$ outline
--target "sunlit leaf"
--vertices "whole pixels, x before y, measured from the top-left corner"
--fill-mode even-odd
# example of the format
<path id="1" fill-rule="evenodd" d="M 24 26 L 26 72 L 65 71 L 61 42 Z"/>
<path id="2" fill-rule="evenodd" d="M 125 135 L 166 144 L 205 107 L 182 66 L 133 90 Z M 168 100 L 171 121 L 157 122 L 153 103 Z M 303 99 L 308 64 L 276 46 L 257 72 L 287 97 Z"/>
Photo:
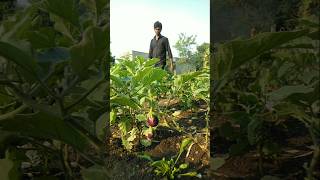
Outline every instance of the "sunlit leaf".
<path id="1" fill-rule="evenodd" d="M 96 60 L 104 56 L 108 52 L 109 48 L 109 29 L 107 26 L 102 28 L 98 27 L 89 27 L 84 33 L 83 38 L 80 43 L 79 43 L 75 45 L 70 48 L 71 60 L 71 65 L 73 69 L 76 73 L 80 75 L 84 75 L 83 73 L 87 71 L 89 66 Z"/>

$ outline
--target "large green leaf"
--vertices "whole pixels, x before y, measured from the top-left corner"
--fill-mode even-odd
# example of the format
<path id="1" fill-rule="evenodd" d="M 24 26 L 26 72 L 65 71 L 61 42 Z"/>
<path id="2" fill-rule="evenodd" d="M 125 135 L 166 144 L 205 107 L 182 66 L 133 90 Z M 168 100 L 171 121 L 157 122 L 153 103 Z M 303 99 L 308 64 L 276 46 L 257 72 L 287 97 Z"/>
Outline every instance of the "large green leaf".
<path id="1" fill-rule="evenodd" d="M 27 74 L 25 75 L 29 75 L 29 77 L 36 79 L 37 79 L 37 73 L 40 72 L 40 68 L 37 64 L 35 60 L 27 53 L 12 45 L 6 42 L 1 42 L 0 40 L 0 56 L 2 56 L 7 59 L 7 60 L 12 61 L 22 68 Z"/>
<path id="2" fill-rule="evenodd" d="M 20 164 L 16 161 L 12 159 L 9 151 L 6 152 L 6 157 L 4 159 L 0 159 L 0 179 L 3 180 L 17 180 L 21 178 L 20 175 L 19 168 Z"/>
<path id="3" fill-rule="evenodd" d="M 78 5 L 76 0 L 62 0 L 64 1 L 58 0 L 45 0 L 42 5 L 42 8 L 47 11 L 56 15 L 75 26 L 78 27 L 80 23 L 79 22 L 79 14 Z"/>
<path id="4" fill-rule="evenodd" d="M 180 146 L 179 153 L 180 154 L 188 148 L 188 146 L 192 143 L 192 139 L 190 138 L 187 138 L 183 139 Z"/>
<path id="5" fill-rule="evenodd" d="M 33 48 L 37 49 L 44 48 L 50 48 L 55 46 L 55 42 L 56 32 L 51 28 L 43 28 L 38 31 L 34 31 L 27 33 L 27 38 L 31 43 L 33 47 Z"/>
<path id="6" fill-rule="evenodd" d="M 296 39 L 305 35 L 310 31 L 307 30 L 299 30 L 301 31 L 283 32 L 261 33 L 254 38 L 245 40 L 237 40 L 231 41 L 222 45 L 218 48 L 218 52 L 213 63 L 213 80 L 218 81 L 215 86 L 216 86 L 215 91 L 218 91 L 221 87 L 225 85 L 230 75 L 236 71 L 239 67 L 247 62 L 252 59 L 257 57 L 267 51 L 280 46 L 292 40 Z"/>
<path id="7" fill-rule="evenodd" d="M 59 32 L 63 34 L 65 36 L 62 36 L 58 39 L 58 38 L 56 39 L 59 40 L 59 44 L 63 44 L 63 46 L 67 46 L 73 44 L 73 41 L 75 41 L 71 33 L 70 27 L 68 25 L 62 18 L 54 14 L 50 14 L 50 18 L 54 23 L 54 29 Z"/>
<path id="8" fill-rule="evenodd" d="M 121 63 L 126 67 L 126 70 L 132 75 L 136 74 L 135 73 L 136 65 L 136 63 L 132 61 L 125 60 Z"/>
<path id="9" fill-rule="evenodd" d="M 159 59 L 155 58 L 154 58 L 152 59 L 151 59 L 145 62 L 144 67 L 152 66 L 158 62 L 159 62 Z"/>
<path id="10" fill-rule="evenodd" d="M 0 159 L 0 179 L 5 180 L 10 180 L 11 178 L 9 176 L 9 172 L 13 169 L 14 165 L 14 162 L 12 160 L 8 159 Z"/>
<path id="11" fill-rule="evenodd" d="M 11 148 L 12 149 L 7 149 L 5 153 L 5 157 L 4 159 L 0 159 L 0 179 L 3 180 L 17 180 L 22 178 L 22 174 L 20 169 L 22 160 L 23 161 L 26 161 L 27 159 L 27 158 L 24 152 L 19 152 L 18 150 Z"/>
<path id="12" fill-rule="evenodd" d="M 314 45 L 307 43 L 301 43 L 299 44 L 291 44 L 279 47 L 279 49 L 301 49 L 299 48 L 304 49 L 313 49 L 315 48 Z"/>
<path id="13" fill-rule="evenodd" d="M 142 80 L 143 81 L 141 81 L 144 86 L 148 86 L 149 85 L 153 82 L 155 81 L 159 81 L 164 77 L 167 75 L 166 71 L 162 70 L 163 69 L 154 68 L 146 74 L 145 75 Z"/>
<path id="14" fill-rule="evenodd" d="M 124 87 L 124 83 L 120 78 L 116 76 L 111 74 L 110 77 L 110 78 L 112 82 L 112 84 L 116 85 L 114 86 L 120 88 Z"/>
<path id="15" fill-rule="evenodd" d="M 31 114 L 17 115 L 13 118 L 8 119 L 0 121 L 0 126 L 3 130 L 12 132 L 16 132 L 20 133 L 24 135 L 36 137 L 41 138 L 47 138 L 59 140 L 71 145 L 80 151 L 84 152 L 91 146 L 89 145 L 94 145 L 86 136 L 70 125 L 58 117 L 41 112 L 37 112 L 39 113 Z"/>
<path id="16" fill-rule="evenodd" d="M 106 6 L 108 2 L 107 0 L 81 0 L 81 2 L 82 2 L 94 12 L 95 12 L 96 16 L 98 17 L 102 14 L 103 10 Z"/>
<path id="17" fill-rule="evenodd" d="M 135 109 L 139 108 L 139 104 L 134 101 L 135 100 L 128 98 L 130 97 L 122 96 L 115 96 L 117 97 L 112 97 L 110 101 L 111 105 L 114 104 L 124 106 L 128 106 L 134 109 Z"/>
<path id="18" fill-rule="evenodd" d="M 154 68 L 150 67 L 147 67 L 143 69 L 136 73 L 136 74 L 133 78 L 134 82 L 136 83 L 141 82 L 145 75 L 150 73 L 150 71 Z"/>
<path id="19" fill-rule="evenodd" d="M 106 131 L 108 127 L 107 122 L 108 124 L 109 120 L 108 113 L 107 112 L 103 114 L 97 119 L 95 126 L 96 130 L 95 129 L 96 135 L 101 141 L 104 141 L 106 137 L 105 138 L 106 134 Z"/>
<path id="20" fill-rule="evenodd" d="M 203 71 L 194 71 L 196 72 L 191 72 L 179 75 L 176 76 L 174 80 L 174 86 L 178 87 L 177 88 L 177 89 L 181 89 L 185 83 L 186 83 L 191 80 L 204 73 Z"/>
<path id="21" fill-rule="evenodd" d="M 98 18 L 103 12 L 104 8 L 106 8 L 106 5 L 107 7 L 109 1 L 107 0 L 95 0 L 96 10 L 96 11 Z"/>
<path id="22" fill-rule="evenodd" d="M 114 125 L 116 121 L 117 113 L 115 110 L 112 110 L 110 113 L 110 118 L 109 116 L 110 120 L 110 125 Z"/>
<path id="23" fill-rule="evenodd" d="M 279 89 L 272 92 L 268 94 L 269 98 L 269 100 L 274 101 L 280 101 L 286 98 L 291 95 L 298 94 L 304 94 L 309 93 L 313 91 L 313 88 L 307 86 L 301 85 L 298 85 L 294 86 L 284 86 Z"/>
<path id="24" fill-rule="evenodd" d="M 11 18 L 6 21 L 3 23 L 2 24 L 0 28 L 0 40 L 3 41 L 11 41 L 14 39 L 20 38 L 23 37 L 25 32 L 31 27 L 32 15 L 35 9 L 33 8 L 28 8 L 24 10 L 17 13 L 14 18 Z"/>
<path id="25" fill-rule="evenodd" d="M 99 58 L 100 58 L 108 52 L 109 48 L 109 28 L 106 26 L 102 28 L 98 27 L 89 27 L 84 33 L 83 38 L 79 44 L 77 44 L 70 49 L 71 57 L 71 65 L 75 72 L 80 75 L 85 72 L 92 63 Z"/>
<path id="26" fill-rule="evenodd" d="M 140 84 L 143 86 L 147 86 L 151 84 L 151 83 L 155 81 L 159 81 L 168 74 L 163 70 L 158 68 L 150 67 L 146 67 L 144 68 L 136 73 L 136 74 L 133 78 L 134 83 L 137 84 L 139 83 Z"/>

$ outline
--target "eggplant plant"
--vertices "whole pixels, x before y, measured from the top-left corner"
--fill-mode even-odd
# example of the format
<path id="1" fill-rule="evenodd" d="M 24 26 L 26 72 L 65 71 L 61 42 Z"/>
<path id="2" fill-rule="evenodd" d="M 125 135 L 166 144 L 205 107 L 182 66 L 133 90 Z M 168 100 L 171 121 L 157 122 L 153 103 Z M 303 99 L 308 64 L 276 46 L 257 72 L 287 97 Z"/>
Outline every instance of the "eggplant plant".
<path id="1" fill-rule="evenodd" d="M 218 47 L 217 54 L 214 55 L 213 68 L 213 80 L 211 86 L 211 91 L 212 101 L 214 109 L 229 117 L 232 122 L 225 123 L 219 129 L 221 135 L 236 143 L 230 147 L 230 155 L 238 155 L 247 152 L 253 147 L 259 152 L 259 169 L 261 176 L 263 173 L 263 159 L 267 156 L 271 156 L 275 157 L 281 150 L 279 144 L 272 141 L 273 133 L 282 121 L 290 116 L 304 123 L 309 130 L 314 144 L 314 155 L 307 170 L 308 178 L 312 180 L 319 153 L 319 92 L 319 70 L 316 65 L 319 64 L 319 52 L 316 50 L 319 45 L 319 38 L 316 34 L 320 31 L 315 23 L 303 21 L 308 26 L 301 30 L 285 32 L 262 33 L 253 38 L 246 40 L 236 40 L 225 43 Z M 234 126 L 240 127 L 240 131 L 236 131 Z"/>
<path id="2" fill-rule="evenodd" d="M 168 78 L 168 73 L 162 69 L 153 67 L 158 60 L 159 59 L 151 59 L 149 60 L 138 57 L 132 60 L 126 59 L 122 59 L 110 69 L 111 89 L 111 94 L 110 101 L 111 105 L 110 124 L 113 125 L 118 125 L 121 132 L 122 143 L 127 150 L 133 149 L 134 141 L 140 142 L 144 145 L 150 145 L 151 136 L 153 135 L 153 130 L 157 127 L 155 127 L 159 122 L 159 115 L 157 101 L 161 94 L 164 94 L 164 81 Z M 143 137 L 144 134 L 146 138 Z"/>
<path id="3" fill-rule="evenodd" d="M 151 161 L 149 166 L 153 167 L 154 172 L 157 176 L 164 177 L 168 179 L 182 178 L 187 176 L 201 178 L 201 175 L 194 171 L 183 173 L 182 172 L 186 170 L 189 166 L 189 164 L 185 163 L 183 163 L 178 166 L 177 165 L 178 161 L 183 153 L 184 152 L 191 146 L 192 146 L 192 139 L 188 138 L 186 138 L 182 140 L 180 147 L 179 152 L 176 157 L 171 158 L 167 160 L 166 158 L 162 158 L 161 160 L 154 161 L 149 157 L 147 158 Z"/>

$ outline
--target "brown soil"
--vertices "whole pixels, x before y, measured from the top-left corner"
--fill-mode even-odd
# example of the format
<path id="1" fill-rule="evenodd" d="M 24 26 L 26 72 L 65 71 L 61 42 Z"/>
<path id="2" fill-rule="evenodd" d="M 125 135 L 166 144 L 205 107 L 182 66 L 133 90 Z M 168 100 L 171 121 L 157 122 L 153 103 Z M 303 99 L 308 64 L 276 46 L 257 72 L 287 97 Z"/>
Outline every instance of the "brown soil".
<path id="1" fill-rule="evenodd" d="M 143 152 L 148 155 L 154 160 L 159 160 L 164 157 L 168 159 L 173 158 L 178 154 L 181 142 L 186 136 L 194 138 L 194 143 L 191 148 L 187 157 L 187 150 L 182 154 L 178 162 L 179 163 L 187 162 L 190 165 L 188 170 L 195 171 L 202 174 L 203 178 L 201 179 L 208 179 L 207 175 L 209 167 L 209 153 L 204 131 L 205 125 L 205 110 L 199 108 L 194 111 L 189 110 L 181 112 L 179 116 L 174 118 L 171 116 L 162 117 L 154 135 L 152 145 L 148 147 L 143 147 L 138 141 L 131 152 L 125 150 L 122 146 L 119 131 L 116 127 L 111 128 L 112 135 L 108 143 L 109 148 L 108 162 L 110 173 L 113 179 L 120 179 L 122 180 L 137 179 L 141 180 L 161 179 L 155 176 L 148 161 L 138 157 L 136 153 Z M 171 111 L 172 113 L 180 108 L 174 100 L 168 105 L 175 108 Z M 165 99 L 160 103 L 167 105 Z M 194 178 L 181 178 L 184 179 L 196 179 Z M 178 125 L 178 130 L 176 127 Z"/>
<path id="2" fill-rule="evenodd" d="M 307 130 L 303 125 L 296 121 L 289 121 L 285 124 L 287 129 L 284 128 L 273 133 L 278 137 L 275 140 L 281 145 L 281 152 L 275 157 L 264 158 L 263 163 L 263 175 L 275 176 L 281 179 L 293 180 L 296 179 L 303 179 L 306 175 L 306 170 L 302 167 L 306 163 L 310 163 L 312 156 L 312 150 L 311 148 L 312 142 Z M 211 146 L 210 148 L 211 160 L 210 164 L 213 165 L 213 158 L 224 157 L 224 163 L 218 169 L 213 169 L 211 165 L 210 176 L 213 178 L 218 180 L 223 179 L 260 179 L 261 177 L 258 170 L 259 155 L 253 148 L 250 152 L 237 156 L 229 156 L 228 148 L 234 143 L 220 136 L 218 132 L 218 127 L 224 123 L 229 121 L 227 117 L 220 116 L 212 118 L 215 119 L 211 125 L 210 141 Z M 320 165 L 318 167 L 320 170 Z"/>

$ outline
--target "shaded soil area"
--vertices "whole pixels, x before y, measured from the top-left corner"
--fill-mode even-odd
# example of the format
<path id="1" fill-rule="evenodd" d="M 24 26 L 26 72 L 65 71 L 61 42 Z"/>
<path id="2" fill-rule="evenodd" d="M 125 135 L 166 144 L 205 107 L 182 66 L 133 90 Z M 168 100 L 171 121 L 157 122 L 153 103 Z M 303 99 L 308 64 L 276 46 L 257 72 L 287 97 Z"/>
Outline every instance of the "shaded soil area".
<path id="1" fill-rule="evenodd" d="M 274 128 L 272 132 L 273 141 L 279 144 L 281 148 L 280 152 L 275 155 L 270 157 L 268 156 L 264 157 L 262 165 L 263 173 L 261 176 L 259 172 L 259 155 L 256 149 L 252 146 L 246 153 L 236 156 L 231 156 L 229 150 L 229 149 L 235 142 L 223 137 L 219 133 L 219 127 L 223 124 L 229 121 L 230 122 L 228 118 L 223 116 L 210 116 L 213 117 L 210 132 L 210 176 L 214 179 L 220 180 L 225 179 L 259 179 L 263 177 L 271 176 L 275 178 L 291 180 L 299 179 L 303 179 L 307 176 L 306 173 L 305 165 L 310 163 L 313 153 L 312 141 L 307 129 L 300 121 L 290 119 L 282 123 L 284 126 L 280 128 Z M 317 178 L 320 178 L 320 165 L 318 164 Z"/>

